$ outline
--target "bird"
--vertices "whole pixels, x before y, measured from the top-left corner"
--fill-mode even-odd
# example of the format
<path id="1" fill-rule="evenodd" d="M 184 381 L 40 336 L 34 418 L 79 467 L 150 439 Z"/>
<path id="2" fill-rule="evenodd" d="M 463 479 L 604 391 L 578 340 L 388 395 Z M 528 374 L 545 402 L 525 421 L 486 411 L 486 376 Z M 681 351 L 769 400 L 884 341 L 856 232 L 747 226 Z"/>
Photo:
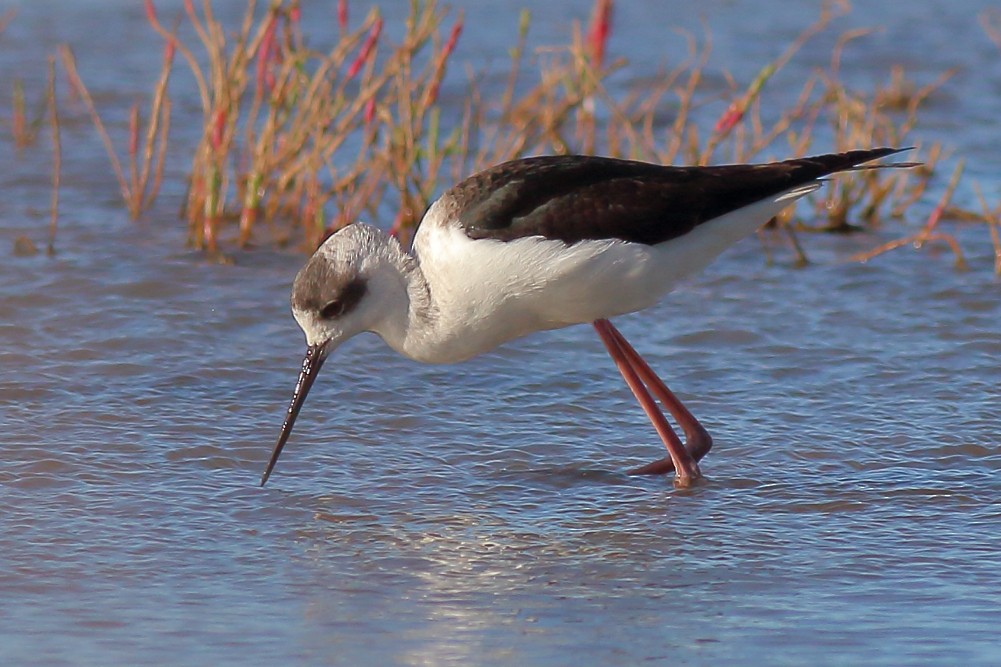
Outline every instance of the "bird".
<path id="1" fill-rule="evenodd" d="M 423 214 L 408 252 L 395 237 L 366 222 L 351 223 L 327 237 L 296 275 L 290 297 L 293 316 L 305 335 L 307 349 L 275 446 L 260 483 L 263 487 L 274 469 L 308 393 L 329 355 L 343 342 L 362 332 L 375 332 L 397 353 L 416 361 L 442 364 L 464 361 L 533 332 L 591 323 L 664 445 L 668 454 L 629 473 L 656 475 L 674 474 L 674 486 L 688 488 L 702 478 L 699 462 L 713 446 L 710 435 L 611 322 L 609 318 L 649 308 L 663 299 L 679 281 L 700 271 L 725 249 L 761 227 L 788 206 L 821 187 L 829 175 L 849 171 L 912 166 L 916 163 L 871 163 L 909 148 L 873 148 L 758 164 L 675 166 L 589 155 L 545 155 L 511 160 L 473 174 L 444 192 Z M 683 443 L 656 402 L 673 417 L 686 438 Z"/>

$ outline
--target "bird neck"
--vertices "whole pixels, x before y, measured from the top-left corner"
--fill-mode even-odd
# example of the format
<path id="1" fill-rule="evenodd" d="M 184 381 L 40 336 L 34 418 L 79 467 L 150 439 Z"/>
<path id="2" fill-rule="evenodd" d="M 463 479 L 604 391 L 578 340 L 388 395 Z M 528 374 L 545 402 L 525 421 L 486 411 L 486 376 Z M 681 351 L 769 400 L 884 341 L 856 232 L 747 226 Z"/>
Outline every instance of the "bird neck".
<path id="1" fill-rule="evenodd" d="M 404 251 L 396 239 L 388 237 L 380 255 L 378 268 L 373 272 L 371 280 L 376 283 L 372 294 L 379 294 L 380 302 L 377 307 L 380 317 L 369 329 L 377 334 L 393 349 L 405 357 L 420 361 L 434 361 L 427 357 L 427 342 L 433 335 L 436 319 L 434 314 L 436 310 L 428 281 L 417 259 L 412 255 Z"/>

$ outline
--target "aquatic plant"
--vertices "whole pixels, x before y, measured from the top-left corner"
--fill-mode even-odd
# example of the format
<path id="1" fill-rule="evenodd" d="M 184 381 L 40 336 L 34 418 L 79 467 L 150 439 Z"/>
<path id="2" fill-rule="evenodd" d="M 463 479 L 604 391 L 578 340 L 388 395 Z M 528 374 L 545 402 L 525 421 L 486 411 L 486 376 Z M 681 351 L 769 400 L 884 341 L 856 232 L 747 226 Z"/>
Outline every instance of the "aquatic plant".
<path id="1" fill-rule="evenodd" d="M 64 45 L 59 48 L 59 55 L 70 87 L 76 97 L 82 101 L 103 143 L 119 185 L 121 196 L 133 220 L 138 219 L 142 212 L 152 205 L 160 189 L 168 140 L 171 106 L 167 91 L 173 60 L 174 42 L 168 39 L 163 54 L 163 64 L 150 101 L 149 120 L 141 143 L 142 151 L 140 155 L 140 138 L 142 121 L 139 103 L 135 103 L 130 109 L 127 155 L 128 167 L 127 175 L 91 96 L 77 70 L 75 58 L 69 46 Z M 50 104 L 55 104 L 54 96 Z"/>
<path id="2" fill-rule="evenodd" d="M 904 171 L 873 171 L 838 180 L 812 198 L 812 209 L 801 219 L 788 210 L 770 225 L 785 237 L 800 263 L 808 261 L 797 233 L 871 228 L 903 215 L 924 195 L 945 152 L 941 145 L 922 146 L 910 137 L 922 106 L 953 72 L 919 87 L 900 65 L 888 64 L 884 83 L 868 90 L 851 89 L 840 76 L 843 53 L 871 30 L 851 30 L 840 35 L 827 65 L 808 74 L 794 98 L 771 84 L 808 41 L 827 30 L 851 8 L 846 2 L 825 2 L 816 19 L 771 62 L 762 63 L 750 80 L 740 81 L 726 72 L 707 72 L 712 36 L 681 33 L 688 57 L 632 89 L 615 76 L 628 62 L 610 50 L 615 0 L 595 0 L 588 24 L 574 23 L 569 44 L 529 52 L 530 12 L 518 14 L 518 34 L 502 86 L 487 87 L 480 72 L 470 74 L 460 99 L 453 78 L 443 99 L 443 84 L 460 55 L 465 16 L 448 12 L 433 0 L 412 0 L 400 37 L 390 38 L 377 5 L 357 24 L 350 22 L 348 0 L 336 3 L 337 35 L 322 49 L 306 45 L 302 32 L 303 8 L 298 0 L 271 0 L 266 6 L 247 0 L 241 24 L 234 30 L 215 17 L 211 0 L 183 1 L 183 14 L 170 30 L 162 24 L 154 0 L 144 0 L 146 20 L 164 44 L 163 64 L 144 114 L 136 104 L 129 111 L 128 145 L 124 168 L 67 46 L 58 53 L 72 92 L 81 100 L 105 146 L 130 216 L 137 218 L 155 202 L 161 183 L 171 117 L 170 82 L 177 54 L 192 76 L 201 108 L 200 135 L 192 151 L 182 214 L 192 245 L 212 253 L 270 236 L 272 241 L 313 248 L 330 232 L 367 214 L 384 219 L 394 234 L 407 237 L 432 199 L 448 184 L 490 164 L 532 153 L 594 153 L 673 164 L 699 164 L 770 159 L 864 146 L 919 144 L 923 168 Z M 957 242 L 937 224 L 953 211 L 943 204 L 920 236 L 877 246 L 861 260 L 909 243 L 945 242 L 961 256 Z M 178 37 L 182 22 L 194 39 Z M 724 93 L 708 80 L 728 82 Z M 948 203 L 955 185 L 942 196 Z"/>

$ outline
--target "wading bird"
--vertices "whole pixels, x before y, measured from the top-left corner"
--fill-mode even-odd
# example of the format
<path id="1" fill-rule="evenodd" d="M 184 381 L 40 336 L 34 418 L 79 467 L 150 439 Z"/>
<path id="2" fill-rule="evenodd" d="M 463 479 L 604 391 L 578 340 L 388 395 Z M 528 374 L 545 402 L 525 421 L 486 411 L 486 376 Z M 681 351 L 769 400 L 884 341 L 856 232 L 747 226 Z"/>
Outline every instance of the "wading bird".
<path id="1" fill-rule="evenodd" d="M 824 177 L 838 172 L 913 165 L 906 163 L 868 166 L 869 162 L 897 153 L 899 149 L 877 148 L 770 163 L 695 167 L 677 167 L 590 156 L 541 156 L 510 161 L 470 176 L 444 193 L 424 214 L 408 254 L 394 238 L 369 225 L 354 223 L 329 236 L 295 277 L 291 298 L 292 313 L 305 334 L 307 350 L 276 446 L 261 481 L 262 487 L 273 470 L 309 390 L 328 356 L 344 341 L 362 332 L 374 332 L 401 355 L 430 364 L 464 361 L 529 333 L 590 322 L 667 448 L 667 456 L 630 472 L 637 474 L 675 473 L 675 485 L 688 486 L 701 476 L 698 462 L 712 447 L 709 435 L 607 318 L 654 306 L 683 278 L 697 272 L 733 243 L 753 232 L 786 207 L 822 185 Z M 674 418 L 686 436 L 683 444 L 658 407 L 655 397 Z"/>

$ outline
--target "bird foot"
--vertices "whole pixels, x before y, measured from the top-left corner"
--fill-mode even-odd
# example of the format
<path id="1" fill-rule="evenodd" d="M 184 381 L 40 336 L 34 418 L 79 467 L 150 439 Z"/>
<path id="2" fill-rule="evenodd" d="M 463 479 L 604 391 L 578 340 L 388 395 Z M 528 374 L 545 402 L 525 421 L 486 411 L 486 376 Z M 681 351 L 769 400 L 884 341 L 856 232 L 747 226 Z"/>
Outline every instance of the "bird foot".
<path id="1" fill-rule="evenodd" d="M 670 473 L 675 471 L 675 467 L 671 458 L 668 456 L 658 460 L 628 471 L 627 474 L 632 475 L 661 475 Z M 676 474 L 674 481 L 675 488 L 690 488 L 699 480 L 703 478 L 696 462 L 692 461 L 692 468 L 687 475 Z"/>

